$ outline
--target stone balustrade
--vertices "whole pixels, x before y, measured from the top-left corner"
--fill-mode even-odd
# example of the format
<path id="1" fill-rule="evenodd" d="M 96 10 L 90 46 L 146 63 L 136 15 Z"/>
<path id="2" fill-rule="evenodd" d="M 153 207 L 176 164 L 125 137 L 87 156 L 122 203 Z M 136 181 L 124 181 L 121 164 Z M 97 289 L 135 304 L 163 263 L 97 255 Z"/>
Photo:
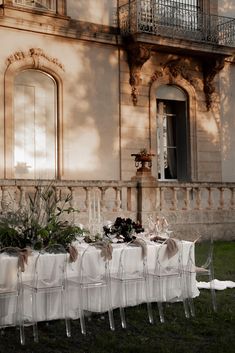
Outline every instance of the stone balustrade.
<path id="1" fill-rule="evenodd" d="M 70 206 L 80 211 L 71 215 L 75 223 L 81 223 L 86 225 L 88 222 L 88 212 L 89 200 L 94 191 L 99 195 L 101 214 L 104 220 L 113 220 L 118 216 L 125 217 L 129 217 L 135 220 L 138 219 L 146 226 L 150 215 L 161 215 L 166 217 L 173 228 L 182 234 L 182 236 L 190 238 L 190 233 L 197 231 L 209 234 L 210 231 L 214 233 L 216 238 L 231 239 L 235 239 L 235 183 L 188 183 L 147 181 L 142 183 L 137 180 L 129 181 L 55 181 L 42 180 L 40 181 L 28 180 L 0 180 L 0 211 L 5 211 L 12 208 L 16 209 L 25 207 L 29 201 L 28 195 L 34 195 L 37 189 L 50 184 L 55 189 L 56 193 L 64 198 L 68 195 L 71 195 L 70 202 Z"/>
<path id="2" fill-rule="evenodd" d="M 175 211 L 178 210 L 225 210 L 235 210 L 235 183 L 165 183 L 159 183 L 157 190 L 157 202 L 156 209 L 160 211 L 169 210 Z"/>
<path id="3" fill-rule="evenodd" d="M 106 181 L 55 181 L 43 180 L 39 181 L 29 180 L 0 180 L 0 211 L 3 211 L 25 207 L 29 201 L 29 194 L 32 198 L 38 188 L 42 188 L 49 185 L 54 188 L 56 195 L 60 196 L 63 201 L 70 194 L 70 206 L 79 211 L 77 214 L 76 211 L 73 215 L 75 223 L 79 223 L 88 224 L 88 215 L 89 199 L 91 199 L 94 192 L 99 196 L 101 214 L 104 219 L 114 219 L 119 215 L 126 217 L 136 218 L 136 211 L 137 207 L 136 202 L 136 183 L 132 182 Z"/>

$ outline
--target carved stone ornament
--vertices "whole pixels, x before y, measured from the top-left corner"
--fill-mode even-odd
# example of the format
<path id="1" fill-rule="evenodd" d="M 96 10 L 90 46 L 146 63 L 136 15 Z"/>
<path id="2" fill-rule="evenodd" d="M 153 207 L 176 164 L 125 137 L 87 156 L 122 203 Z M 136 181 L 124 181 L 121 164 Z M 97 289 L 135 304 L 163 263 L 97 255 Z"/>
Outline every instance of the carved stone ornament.
<path id="1" fill-rule="evenodd" d="M 211 108 L 212 104 L 212 95 L 215 91 L 214 80 L 215 76 L 224 68 L 225 62 L 225 57 L 220 58 L 216 57 L 218 58 L 212 58 L 205 60 L 202 64 L 203 76 L 204 92 L 206 101 L 206 105 L 208 112 Z"/>
<path id="2" fill-rule="evenodd" d="M 56 58 L 51 57 L 44 52 L 41 48 L 30 48 L 28 52 L 18 51 L 14 53 L 7 58 L 6 63 L 7 67 L 8 67 L 12 64 L 18 61 L 24 60 L 28 58 L 32 58 L 34 67 L 39 69 L 41 66 L 41 60 L 42 58 L 53 64 L 57 65 L 58 67 L 64 71 L 64 66 L 60 63 L 58 59 Z"/>
<path id="3" fill-rule="evenodd" d="M 151 46 L 146 45 L 137 43 L 133 43 L 126 46 L 127 55 L 130 72 L 130 77 L 129 82 L 132 88 L 132 94 L 131 92 L 133 104 L 136 105 L 138 101 L 138 93 L 139 95 L 138 88 L 137 88 L 141 82 L 141 76 L 140 78 L 141 70 L 141 69 L 145 62 L 150 58 L 151 54 Z"/>
<path id="4" fill-rule="evenodd" d="M 169 75 L 170 75 L 174 78 L 176 78 L 178 76 L 180 76 L 190 83 L 190 84 L 194 86 L 194 82 L 190 74 L 191 65 L 183 59 L 181 58 L 177 59 L 175 59 L 170 61 L 165 64 L 163 69 L 168 71 Z"/>
<path id="5" fill-rule="evenodd" d="M 149 83 L 150 87 L 155 81 L 159 80 L 157 79 L 163 76 L 163 69 L 161 68 L 160 70 L 156 70 L 151 77 Z"/>

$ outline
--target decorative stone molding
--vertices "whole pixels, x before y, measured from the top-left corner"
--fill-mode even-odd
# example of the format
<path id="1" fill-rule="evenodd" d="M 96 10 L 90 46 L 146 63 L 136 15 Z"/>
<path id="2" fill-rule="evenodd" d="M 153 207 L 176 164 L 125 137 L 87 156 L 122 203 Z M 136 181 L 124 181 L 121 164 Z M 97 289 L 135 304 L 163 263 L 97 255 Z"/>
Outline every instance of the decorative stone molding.
<path id="1" fill-rule="evenodd" d="M 160 70 L 156 70 L 151 77 L 149 83 L 150 87 L 153 83 L 153 82 L 157 81 L 160 77 L 163 77 L 163 69 L 161 68 Z"/>
<path id="2" fill-rule="evenodd" d="M 163 68 L 164 70 L 168 70 L 169 75 L 175 78 L 179 76 L 180 76 L 190 83 L 190 84 L 194 86 L 195 84 L 190 73 L 190 70 L 192 70 L 190 63 L 187 63 L 185 59 L 180 58 L 173 60 L 169 61 L 165 64 Z"/>
<path id="3" fill-rule="evenodd" d="M 38 69 L 42 68 L 42 61 L 45 60 L 56 65 L 58 67 L 64 71 L 65 71 L 64 67 L 57 58 L 55 58 L 51 57 L 47 54 L 40 48 L 30 48 L 28 52 L 18 51 L 9 56 L 6 61 L 7 68 L 12 64 L 16 62 L 28 59 L 32 59 L 34 68 Z"/>
<path id="4" fill-rule="evenodd" d="M 160 67 L 159 69 L 154 72 L 150 79 L 149 84 L 150 86 L 156 81 L 164 76 L 164 74 L 170 76 L 170 78 L 176 79 L 179 76 L 186 80 L 187 82 L 195 88 L 197 84 L 195 79 L 193 79 L 191 73 L 192 69 L 191 64 L 184 59 L 180 58 L 179 58 L 167 62 Z"/>
<path id="5" fill-rule="evenodd" d="M 208 111 L 211 109 L 212 105 L 212 95 L 215 91 L 214 80 L 215 76 L 224 68 L 225 62 L 225 57 L 214 57 L 216 58 L 211 58 L 207 60 L 203 61 L 202 65 L 203 77 L 203 82 L 204 86 L 203 88 L 205 96 L 206 102 L 206 106 Z"/>
<path id="6" fill-rule="evenodd" d="M 132 88 L 132 94 L 131 92 L 133 104 L 136 105 L 138 101 L 138 96 L 139 92 L 137 87 L 140 85 L 141 81 L 141 75 L 140 77 L 142 67 L 146 61 L 150 58 L 151 54 L 151 46 L 137 43 L 131 43 L 126 45 L 127 56 L 129 68 L 130 70 L 130 77 L 129 82 Z"/>
<path id="7" fill-rule="evenodd" d="M 192 66 L 192 64 L 188 58 L 176 58 L 178 59 L 171 60 L 162 65 L 161 69 L 154 72 L 150 79 L 149 84 L 151 86 L 153 82 L 161 78 L 165 74 L 174 79 L 181 77 L 186 80 L 189 84 L 198 89 L 198 78 L 192 76 L 192 71 L 196 71 Z M 208 58 L 203 58 L 201 63 L 203 78 L 203 90 L 205 95 L 205 99 L 206 105 L 208 112 L 212 106 L 212 95 L 215 91 L 214 80 L 215 76 L 224 68 L 226 57 L 222 57 Z"/>

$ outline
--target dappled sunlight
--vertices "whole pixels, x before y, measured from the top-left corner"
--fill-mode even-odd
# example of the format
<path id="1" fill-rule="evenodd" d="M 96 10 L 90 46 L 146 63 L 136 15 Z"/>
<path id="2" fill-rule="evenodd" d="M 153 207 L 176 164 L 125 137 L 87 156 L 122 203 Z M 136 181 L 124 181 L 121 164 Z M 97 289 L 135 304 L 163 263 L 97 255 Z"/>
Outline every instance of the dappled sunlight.
<path id="1" fill-rule="evenodd" d="M 234 74 L 232 69 L 231 71 L 231 67 L 228 63 L 220 74 L 220 81 L 221 93 L 220 97 L 221 103 L 221 141 L 222 145 L 221 148 L 223 165 L 224 171 L 223 169 L 224 176 L 226 175 L 226 180 L 231 180 L 230 177 L 234 178 L 231 173 L 230 169 L 231 165 L 230 166 L 230 161 L 234 159 L 234 154 L 235 138 L 233 132 L 235 128 L 234 112 L 234 108 L 233 99 L 232 95 L 234 91 Z"/>
<path id="2" fill-rule="evenodd" d="M 233 17 L 235 16 L 235 4 L 234 0 L 219 0 L 218 2 L 219 10 L 219 14 L 224 16 Z"/>
<path id="3" fill-rule="evenodd" d="M 123 120 L 122 124 L 123 128 L 136 128 L 134 129 L 139 130 L 140 133 L 143 133 L 143 129 L 149 127 L 148 124 L 149 124 L 148 117 L 148 112 L 145 110 L 140 110 L 138 111 L 133 108 L 133 106 L 125 106 L 125 109 L 123 109 Z"/>
<path id="4" fill-rule="evenodd" d="M 100 141 L 100 137 L 93 118 L 88 118 L 85 126 L 79 126 L 79 133 L 76 139 L 76 148 L 74 145 L 76 152 L 76 161 L 74 164 L 74 169 L 82 171 L 93 171 L 100 168 L 100 160 L 98 156 L 99 154 Z"/>
<path id="5" fill-rule="evenodd" d="M 130 146 L 130 142 L 136 140 L 140 140 L 140 144 L 143 145 L 143 140 L 145 143 L 146 137 L 146 131 L 148 130 L 149 126 L 149 120 L 147 114 L 142 111 L 135 111 L 132 106 L 126 106 L 122 113 L 123 117 L 122 124 L 122 148 L 124 148 L 128 146 Z"/>
<path id="6" fill-rule="evenodd" d="M 113 146 L 113 153 L 116 155 L 114 156 L 118 156 L 120 151 L 120 140 L 118 136 L 114 139 Z"/>
<path id="7" fill-rule="evenodd" d="M 118 64 L 118 57 L 115 51 L 114 53 L 110 54 L 109 59 L 109 63 L 112 67 L 116 68 Z"/>
<path id="8" fill-rule="evenodd" d="M 213 144 L 217 144 L 218 143 L 219 135 L 218 126 L 216 121 L 215 118 L 211 117 L 205 116 L 199 122 L 201 129 L 202 129 L 209 135 L 210 139 Z"/>
<path id="9" fill-rule="evenodd" d="M 65 178 L 75 178 L 93 180 L 99 179 L 104 180 L 114 180 L 119 178 L 119 155 L 120 143 L 119 139 L 118 76 L 118 58 L 117 51 L 110 47 L 106 47 L 105 51 L 95 45 L 91 44 L 87 45 L 79 44 L 76 48 L 76 54 L 80 59 L 73 67 L 67 64 L 69 72 L 66 76 L 65 94 L 66 110 L 64 116 L 66 116 L 63 135 L 65 148 L 64 161 Z M 69 57 L 73 62 L 75 55 Z"/>
<path id="10" fill-rule="evenodd" d="M 223 159 L 226 160 L 227 160 L 230 152 L 231 146 L 230 126 L 229 125 L 227 121 L 223 126 L 222 129 L 222 149 Z"/>
<path id="11" fill-rule="evenodd" d="M 116 0 L 99 0 L 98 2 L 93 0 L 81 0 L 79 1 L 75 0 L 71 0 L 67 2 L 67 14 L 73 18 L 78 20 L 101 24 L 106 25 L 113 25 L 113 10 L 116 5 Z"/>
<path id="12" fill-rule="evenodd" d="M 56 87 L 53 78 L 43 73 L 36 70 L 26 70 L 17 75 L 14 82 L 14 90 L 15 94 L 14 99 L 14 152 L 13 156 L 14 170 L 14 176 L 21 179 L 30 178 L 54 178 L 56 166 L 56 145 L 57 141 L 56 132 L 56 119 L 55 106 L 57 99 L 55 92 Z"/>

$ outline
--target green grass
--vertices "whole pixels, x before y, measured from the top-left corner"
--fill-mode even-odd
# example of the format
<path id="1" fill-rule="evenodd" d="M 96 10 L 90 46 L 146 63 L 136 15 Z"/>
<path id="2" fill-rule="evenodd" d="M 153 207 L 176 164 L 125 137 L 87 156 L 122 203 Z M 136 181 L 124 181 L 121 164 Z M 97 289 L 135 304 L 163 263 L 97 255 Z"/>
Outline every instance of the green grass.
<path id="1" fill-rule="evenodd" d="M 217 291 L 218 313 L 212 312 L 210 292 L 206 290 L 201 290 L 200 296 L 194 300 L 196 313 L 196 318 L 185 319 L 181 303 L 168 304 L 164 306 L 166 322 L 163 324 L 159 324 L 157 306 L 153 304 L 155 319 L 155 325 L 150 325 L 147 320 L 146 305 L 126 309 L 126 313 L 128 329 L 123 330 L 120 325 L 120 318 L 118 310 L 114 310 L 116 329 L 113 333 L 109 329 L 107 316 L 93 315 L 87 322 L 87 336 L 82 336 L 80 332 L 80 325 L 79 320 L 72 321 L 72 338 L 66 338 L 64 325 L 63 321 L 51 322 L 48 326 L 44 323 L 39 323 L 39 344 L 33 343 L 32 331 L 31 327 L 26 327 L 26 345 L 22 348 L 19 343 L 19 332 L 14 328 L 6 329 L 4 335 L 0 337 L 0 353 L 71 353 L 230 353 L 234 352 L 235 342 L 235 289 L 227 289 L 223 291 Z M 215 242 L 215 275 L 218 280 L 235 280 L 235 242 Z"/>

